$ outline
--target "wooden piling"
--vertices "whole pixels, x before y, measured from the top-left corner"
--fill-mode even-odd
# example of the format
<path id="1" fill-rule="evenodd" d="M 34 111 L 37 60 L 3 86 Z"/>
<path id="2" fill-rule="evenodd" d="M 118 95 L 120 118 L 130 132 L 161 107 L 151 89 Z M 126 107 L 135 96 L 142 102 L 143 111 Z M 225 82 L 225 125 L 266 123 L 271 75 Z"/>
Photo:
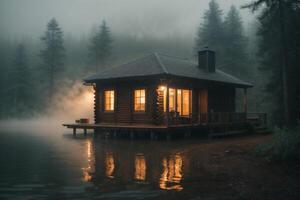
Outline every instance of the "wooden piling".
<path id="1" fill-rule="evenodd" d="M 132 139 L 133 141 L 134 137 L 134 133 L 131 129 L 130 134 L 130 139 Z"/>
<path id="2" fill-rule="evenodd" d="M 155 139 L 155 136 L 153 131 L 151 131 L 150 134 L 150 139 L 153 140 Z"/>

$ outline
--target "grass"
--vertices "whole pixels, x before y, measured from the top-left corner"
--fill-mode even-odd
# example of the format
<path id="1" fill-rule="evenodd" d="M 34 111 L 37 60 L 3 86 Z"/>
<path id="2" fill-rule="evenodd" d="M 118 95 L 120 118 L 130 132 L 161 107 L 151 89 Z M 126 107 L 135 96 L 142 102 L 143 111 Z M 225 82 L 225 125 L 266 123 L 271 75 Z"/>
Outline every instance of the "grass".
<path id="1" fill-rule="evenodd" d="M 270 142 L 260 145 L 255 149 L 255 153 L 258 155 L 263 156 L 267 159 L 273 161 L 275 160 L 280 161 L 291 161 L 300 160 L 300 123 L 297 127 L 293 128 L 275 128 L 273 132 L 272 140 Z"/>

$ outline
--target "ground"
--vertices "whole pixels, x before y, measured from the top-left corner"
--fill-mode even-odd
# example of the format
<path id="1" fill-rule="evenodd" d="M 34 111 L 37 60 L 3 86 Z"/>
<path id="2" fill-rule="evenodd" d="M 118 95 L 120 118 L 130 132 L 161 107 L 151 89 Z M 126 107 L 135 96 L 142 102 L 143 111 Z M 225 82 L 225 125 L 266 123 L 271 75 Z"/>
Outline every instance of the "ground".
<path id="1" fill-rule="evenodd" d="M 165 197 L 177 199 L 265 199 L 300 199 L 300 164 L 295 162 L 289 163 L 277 163 L 271 162 L 264 158 L 256 155 L 254 151 L 257 145 L 267 142 L 271 139 L 271 135 L 257 135 L 235 138 L 219 139 L 205 143 L 197 144 L 183 153 L 193 160 L 190 167 L 194 168 L 192 175 L 182 181 L 185 189 L 180 192 L 168 193 L 162 194 L 161 198 L 164 199 Z"/>

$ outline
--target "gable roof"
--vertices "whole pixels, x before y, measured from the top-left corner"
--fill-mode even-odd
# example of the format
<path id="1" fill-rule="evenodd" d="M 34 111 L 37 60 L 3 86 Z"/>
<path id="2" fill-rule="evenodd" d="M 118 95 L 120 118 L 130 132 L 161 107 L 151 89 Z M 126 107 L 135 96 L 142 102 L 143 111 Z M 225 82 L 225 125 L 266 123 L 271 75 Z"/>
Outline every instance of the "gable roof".
<path id="1" fill-rule="evenodd" d="M 101 71 L 94 75 L 87 77 L 84 81 L 88 83 L 94 82 L 98 80 L 107 80 L 112 79 L 141 77 L 157 75 L 168 75 L 202 80 L 212 81 L 224 83 L 233 84 L 239 87 L 252 87 L 253 85 L 247 82 L 241 80 L 218 69 L 214 72 L 208 72 L 203 69 L 199 68 L 197 63 L 189 61 L 190 60 L 175 57 L 158 53 L 154 53 L 141 58 L 140 58 L 118 66 L 109 68 Z"/>

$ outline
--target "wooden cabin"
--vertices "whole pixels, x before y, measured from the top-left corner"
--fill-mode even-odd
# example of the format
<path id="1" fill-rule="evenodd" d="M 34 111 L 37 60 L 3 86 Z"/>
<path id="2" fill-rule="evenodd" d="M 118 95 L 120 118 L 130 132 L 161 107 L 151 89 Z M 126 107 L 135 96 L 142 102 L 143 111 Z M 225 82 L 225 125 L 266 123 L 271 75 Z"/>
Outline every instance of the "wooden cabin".
<path id="1" fill-rule="evenodd" d="M 241 124 L 245 123 L 247 110 L 247 89 L 253 87 L 251 84 L 220 70 L 216 69 L 215 58 L 215 52 L 207 49 L 198 52 L 198 63 L 185 59 L 158 53 L 154 53 L 138 59 L 128 62 L 117 67 L 108 68 L 96 74 L 89 77 L 84 80 L 85 84 L 93 85 L 95 93 L 94 106 L 94 122 L 93 129 L 100 129 L 104 130 L 112 129 L 116 130 L 125 129 L 140 129 L 159 130 L 173 128 L 205 126 L 215 124 L 234 124 Z M 244 90 L 244 99 L 243 112 L 237 113 L 235 107 L 236 88 Z M 76 127 L 83 128 L 88 126 L 82 125 Z"/>

